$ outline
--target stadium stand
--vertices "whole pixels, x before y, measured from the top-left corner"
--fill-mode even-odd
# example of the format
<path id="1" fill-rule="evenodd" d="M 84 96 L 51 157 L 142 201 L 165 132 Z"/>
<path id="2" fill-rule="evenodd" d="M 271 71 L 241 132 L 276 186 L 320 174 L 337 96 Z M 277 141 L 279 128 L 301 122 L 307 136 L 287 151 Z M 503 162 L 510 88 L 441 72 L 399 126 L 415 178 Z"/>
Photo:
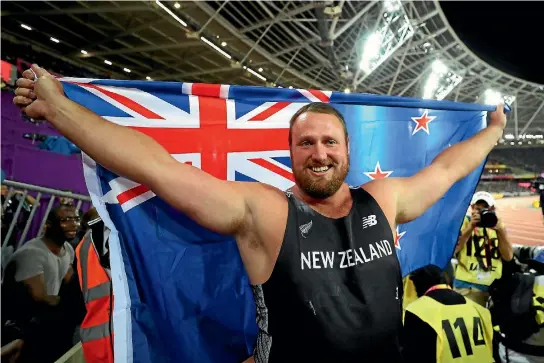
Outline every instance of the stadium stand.
<path id="1" fill-rule="evenodd" d="M 492 151 L 488 159 L 506 164 L 512 168 L 516 168 L 523 169 L 528 172 L 539 173 L 544 172 L 544 148 L 535 146 L 530 148 L 525 147 L 523 148 L 498 148 Z"/>

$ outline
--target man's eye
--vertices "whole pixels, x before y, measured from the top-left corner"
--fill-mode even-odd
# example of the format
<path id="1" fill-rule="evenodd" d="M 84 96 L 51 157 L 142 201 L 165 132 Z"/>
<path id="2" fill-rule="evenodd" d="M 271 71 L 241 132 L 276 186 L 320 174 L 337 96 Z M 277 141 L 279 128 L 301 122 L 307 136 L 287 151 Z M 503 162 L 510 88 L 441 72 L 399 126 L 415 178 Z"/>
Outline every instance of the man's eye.
<path id="1" fill-rule="evenodd" d="M 309 146 L 312 144 L 308 141 L 304 141 L 300 144 L 303 146 Z"/>
<path id="2" fill-rule="evenodd" d="M 336 141 L 331 139 L 331 140 L 328 141 L 329 144 L 336 144 L 337 142 Z"/>

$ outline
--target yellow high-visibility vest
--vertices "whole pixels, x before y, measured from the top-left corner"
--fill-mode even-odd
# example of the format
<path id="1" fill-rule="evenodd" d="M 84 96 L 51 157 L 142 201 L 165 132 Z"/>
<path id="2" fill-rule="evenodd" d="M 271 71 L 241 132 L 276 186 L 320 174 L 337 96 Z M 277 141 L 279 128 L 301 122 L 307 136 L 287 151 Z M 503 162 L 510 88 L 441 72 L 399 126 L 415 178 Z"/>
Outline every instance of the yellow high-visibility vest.
<path id="1" fill-rule="evenodd" d="M 436 363 L 486 363 L 493 362 L 492 342 L 493 336 L 493 330 L 490 311 L 465 298 L 466 304 L 445 305 L 428 296 L 423 296 L 407 307 L 407 311 L 413 313 L 430 326 L 437 333 L 436 350 Z M 425 349 L 424 344 L 421 349 Z"/>
<path id="2" fill-rule="evenodd" d="M 486 239 L 483 228 L 476 227 L 462 250 L 459 251 L 457 256 L 459 263 L 456 270 L 455 275 L 456 280 L 459 280 L 472 283 L 488 286 L 494 281 L 502 276 L 502 258 L 498 246 L 498 240 L 496 231 L 491 229 L 486 229 L 487 237 Z M 489 243 L 491 257 L 491 265 L 487 267 L 487 262 L 485 252 L 485 245 Z M 471 223 L 466 216 L 462 228 L 463 231 Z M 484 264 L 486 268 L 482 268 L 482 264 Z"/>

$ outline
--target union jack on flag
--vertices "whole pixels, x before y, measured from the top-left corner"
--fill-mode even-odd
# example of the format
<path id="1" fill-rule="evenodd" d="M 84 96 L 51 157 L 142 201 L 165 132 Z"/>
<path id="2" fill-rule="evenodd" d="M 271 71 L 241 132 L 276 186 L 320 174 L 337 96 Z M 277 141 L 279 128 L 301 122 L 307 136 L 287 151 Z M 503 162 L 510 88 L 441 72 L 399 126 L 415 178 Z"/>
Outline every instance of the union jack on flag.
<path id="1" fill-rule="evenodd" d="M 256 181 L 266 183 L 284 190 L 294 185 L 287 143 L 289 119 L 303 105 L 310 102 L 328 102 L 332 92 L 299 89 L 299 95 L 293 96 L 293 102 L 268 102 L 262 101 L 242 104 L 228 98 L 230 86 L 186 83 L 181 84 L 182 94 L 176 95 L 175 101 L 153 87 L 134 88 L 132 82 L 82 80 L 65 78 L 61 79 L 69 87 L 80 87 L 80 92 L 89 92 L 87 102 L 105 102 L 114 107 L 109 114 L 105 111 L 101 115 L 112 122 L 133 128 L 150 136 L 160 143 L 175 159 L 202 169 L 217 178 L 238 181 Z M 154 193 L 144 186 L 122 177 L 117 177 L 109 182 L 111 190 L 101 198 L 107 203 L 119 204 L 125 212 L 154 197 Z"/>
<path id="2" fill-rule="evenodd" d="M 448 147 L 473 135 L 485 126 L 485 112 L 494 108 L 479 105 L 338 92 L 169 82 L 125 81 L 61 78 L 67 97 L 112 122 L 132 128 L 153 138 L 177 160 L 201 169 L 217 178 L 243 182 L 258 181 L 286 190 L 294 184 L 288 145 L 289 120 L 298 109 L 309 102 L 329 102 L 344 115 L 350 138 L 350 170 L 346 182 L 356 187 L 373 179 L 410 176 L 430 164 L 437 154 Z M 241 362 L 251 354 L 257 333 L 255 305 L 248 279 L 233 238 L 206 230 L 168 205 L 145 186 L 108 171 L 84 155 L 85 180 L 95 207 L 110 230 L 110 257 L 114 295 L 114 349 L 117 362 Z M 451 258 L 463 217 L 484 164 L 480 168 L 459 182 L 437 203 L 418 219 L 397 228 L 394 242 L 404 275 L 429 263 L 444 266 Z"/>

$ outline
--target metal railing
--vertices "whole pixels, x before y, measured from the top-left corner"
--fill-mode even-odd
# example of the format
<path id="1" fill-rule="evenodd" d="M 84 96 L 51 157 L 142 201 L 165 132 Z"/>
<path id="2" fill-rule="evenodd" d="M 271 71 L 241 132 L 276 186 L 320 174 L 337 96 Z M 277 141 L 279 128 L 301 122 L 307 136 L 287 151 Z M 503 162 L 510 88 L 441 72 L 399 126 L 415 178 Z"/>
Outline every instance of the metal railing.
<path id="1" fill-rule="evenodd" d="M 30 214 L 14 248 L 17 249 L 26 239 L 37 211 L 40 205 L 40 200 L 49 198 L 46 210 L 43 214 L 38 230 L 37 235 L 41 235 L 44 229 L 48 214 L 52 209 L 57 198 L 68 198 L 78 202 L 75 207 L 79 212 L 84 202 L 91 202 L 91 198 L 88 196 L 34 185 L 7 180 L 4 180 L 3 184 L 9 188 L 4 202 L 1 209 L 3 219 L 8 206 L 12 201 L 16 202 L 16 198 L 12 198 L 17 194 L 20 194 L 19 202 L 16 208 L 7 232 L 2 240 L 2 249 L 7 245 L 14 232 L 19 219 L 20 214 L 26 202 L 27 196 L 35 193 L 35 202 L 31 205 Z"/>

